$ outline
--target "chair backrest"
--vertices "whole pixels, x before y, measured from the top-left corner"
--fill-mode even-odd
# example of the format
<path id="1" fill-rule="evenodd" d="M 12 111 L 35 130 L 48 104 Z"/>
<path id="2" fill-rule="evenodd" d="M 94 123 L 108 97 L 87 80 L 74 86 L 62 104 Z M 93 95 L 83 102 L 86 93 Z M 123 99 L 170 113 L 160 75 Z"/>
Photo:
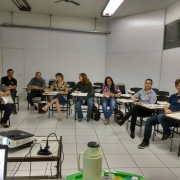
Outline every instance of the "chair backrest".
<path id="1" fill-rule="evenodd" d="M 92 85 L 94 85 L 101 86 L 99 87 L 93 87 L 93 94 L 96 93 L 102 93 L 103 83 L 97 82 Z"/>
<path id="2" fill-rule="evenodd" d="M 50 79 L 49 82 L 49 86 L 53 86 L 52 85 L 54 82 L 55 81 L 57 80 L 55 79 Z"/>
<path id="3" fill-rule="evenodd" d="M 130 88 L 130 90 L 135 92 L 136 93 L 142 89 L 143 88 L 136 87 L 132 87 L 134 88 Z"/>
<path id="4" fill-rule="evenodd" d="M 165 91 L 159 91 L 158 90 L 157 95 L 162 96 L 169 96 L 169 92 Z"/>
<path id="5" fill-rule="evenodd" d="M 126 94 L 125 88 L 125 84 L 122 83 L 118 83 L 117 85 L 119 88 L 122 94 Z"/>
<path id="6" fill-rule="evenodd" d="M 101 86 L 101 90 L 102 89 L 103 83 L 97 82 L 92 85 L 96 85 Z"/>
<path id="7" fill-rule="evenodd" d="M 158 89 L 156 88 L 152 88 L 156 94 L 158 93 Z"/>
<path id="8" fill-rule="evenodd" d="M 73 88 L 74 87 L 76 83 L 72 81 L 67 81 L 69 82 L 65 82 L 69 85 L 68 88 Z"/>
<path id="9" fill-rule="evenodd" d="M 158 97 L 157 95 L 157 101 L 168 101 L 169 97 L 163 95 L 159 95 Z"/>

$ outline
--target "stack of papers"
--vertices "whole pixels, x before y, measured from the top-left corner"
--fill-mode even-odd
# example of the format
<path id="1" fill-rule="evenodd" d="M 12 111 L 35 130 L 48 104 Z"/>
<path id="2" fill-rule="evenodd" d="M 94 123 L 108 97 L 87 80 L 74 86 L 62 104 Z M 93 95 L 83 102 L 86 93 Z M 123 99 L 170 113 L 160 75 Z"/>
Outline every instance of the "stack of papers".
<path id="1" fill-rule="evenodd" d="M 75 96 L 87 96 L 88 93 L 73 93 L 70 95 Z"/>
<path id="2" fill-rule="evenodd" d="M 95 97 L 110 97 L 108 95 L 97 93 L 95 93 Z"/>

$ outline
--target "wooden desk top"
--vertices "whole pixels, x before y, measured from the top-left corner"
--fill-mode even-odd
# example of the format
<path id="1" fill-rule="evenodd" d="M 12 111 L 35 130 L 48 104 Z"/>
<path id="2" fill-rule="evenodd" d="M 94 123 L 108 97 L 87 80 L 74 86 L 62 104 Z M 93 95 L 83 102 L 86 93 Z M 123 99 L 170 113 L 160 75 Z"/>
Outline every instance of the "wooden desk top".
<path id="1" fill-rule="evenodd" d="M 176 113 L 174 114 L 166 114 L 166 116 L 176 120 L 179 120 L 180 122 L 180 113 Z"/>

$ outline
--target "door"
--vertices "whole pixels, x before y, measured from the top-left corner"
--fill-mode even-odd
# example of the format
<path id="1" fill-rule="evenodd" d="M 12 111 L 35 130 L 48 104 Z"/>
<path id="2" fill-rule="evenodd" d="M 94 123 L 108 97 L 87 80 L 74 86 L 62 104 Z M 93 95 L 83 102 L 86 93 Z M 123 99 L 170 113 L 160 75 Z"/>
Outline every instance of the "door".
<path id="1" fill-rule="evenodd" d="M 3 48 L 3 76 L 6 76 L 7 74 L 7 70 L 9 69 L 13 69 L 14 71 L 14 78 L 17 79 L 17 94 L 19 97 L 23 97 L 24 96 L 24 92 L 23 87 L 25 86 L 24 83 L 24 53 L 23 49 L 17 49 Z"/>

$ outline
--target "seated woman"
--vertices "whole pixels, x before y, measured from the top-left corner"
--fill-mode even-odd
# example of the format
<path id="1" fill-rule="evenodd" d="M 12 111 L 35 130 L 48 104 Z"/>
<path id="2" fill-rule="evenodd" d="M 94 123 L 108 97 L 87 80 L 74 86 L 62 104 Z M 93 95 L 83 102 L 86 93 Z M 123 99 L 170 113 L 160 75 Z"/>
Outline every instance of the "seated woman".
<path id="1" fill-rule="evenodd" d="M 88 107 L 87 112 L 87 117 L 86 115 L 87 122 L 89 122 L 91 117 L 92 110 L 94 102 L 92 90 L 92 84 L 89 80 L 86 74 L 85 73 L 81 73 L 80 75 L 79 73 L 79 81 L 71 90 L 71 92 L 80 93 L 80 92 L 84 93 L 88 93 L 87 96 L 84 97 L 78 96 L 76 103 L 76 107 L 78 114 L 78 121 L 81 122 L 83 118 L 83 114 L 81 109 L 81 105 L 85 104 L 86 102 Z"/>
<path id="2" fill-rule="evenodd" d="M 144 84 L 145 88 L 141 90 L 131 97 L 131 101 L 132 99 L 135 103 L 136 101 L 136 105 L 134 105 L 126 115 L 121 120 L 117 122 L 120 126 L 124 124 L 125 121 L 129 119 L 130 116 L 132 116 L 131 119 L 131 126 L 130 128 L 131 132 L 130 136 L 133 140 L 135 137 L 135 132 L 134 134 L 135 128 L 137 117 L 147 117 L 151 115 L 152 111 L 152 110 L 146 108 L 140 105 L 147 104 L 154 104 L 156 101 L 157 100 L 156 93 L 151 89 L 153 82 L 151 79 L 146 79 Z M 139 102 L 137 102 L 138 100 L 139 98 Z"/>
<path id="3" fill-rule="evenodd" d="M 63 105 L 64 106 L 67 102 L 68 86 L 66 82 L 64 82 L 64 77 L 61 73 L 57 73 L 55 76 L 57 81 L 55 81 L 49 89 L 44 89 L 45 92 L 49 92 L 55 90 L 53 91 L 58 91 L 58 94 L 55 96 L 53 98 L 50 103 L 47 103 L 42 109 L 45 111 L 47 111 L 49 106 L 53 104 L 54 103 L 56 104 L 56 108 L 59 114 L 58 120 L 61 121 L 62 119 L 61 109 L 60 105 Z"/>
<path id="4" fill-rule="evenodd" d="M 1 104 L 0 102 L 0 110 L 4 110 L 5 111 L 3 116 L 0 122 L 0 123 L 4 128 L 8 128 L 9 126 L 7 125 L 7 121 L 8 121 L 10 116 L 12 112 L 15 107 L 15 105 L 13 104 L 8 104 L 10 103 L 5 104 Z M 9 96 L 11 94 L 10 90 L 7 89 L 4 85 L 0 84 L 0 98 L 2 97 Z"/>
<path id="5" fill-rule="evenodd" d="M 103 94 L 107 95 L 110 97 L 108 98 L 102 98 L 101 100 L 101 104 L 104 115 L 104 123 L 105 125 L 109 124 L 109 119 L 111 116 L 114 110 L 115 104 L 116 106 L 116 102 L 115 98 L 120 96 L 121 94 L 119 87 L 116 85 L 114 83 L 111 77 L 106 77 L 104 83 L 103 90 Z M 107 110 L 107 106 L 110 106 L 109 110 Z"/>

